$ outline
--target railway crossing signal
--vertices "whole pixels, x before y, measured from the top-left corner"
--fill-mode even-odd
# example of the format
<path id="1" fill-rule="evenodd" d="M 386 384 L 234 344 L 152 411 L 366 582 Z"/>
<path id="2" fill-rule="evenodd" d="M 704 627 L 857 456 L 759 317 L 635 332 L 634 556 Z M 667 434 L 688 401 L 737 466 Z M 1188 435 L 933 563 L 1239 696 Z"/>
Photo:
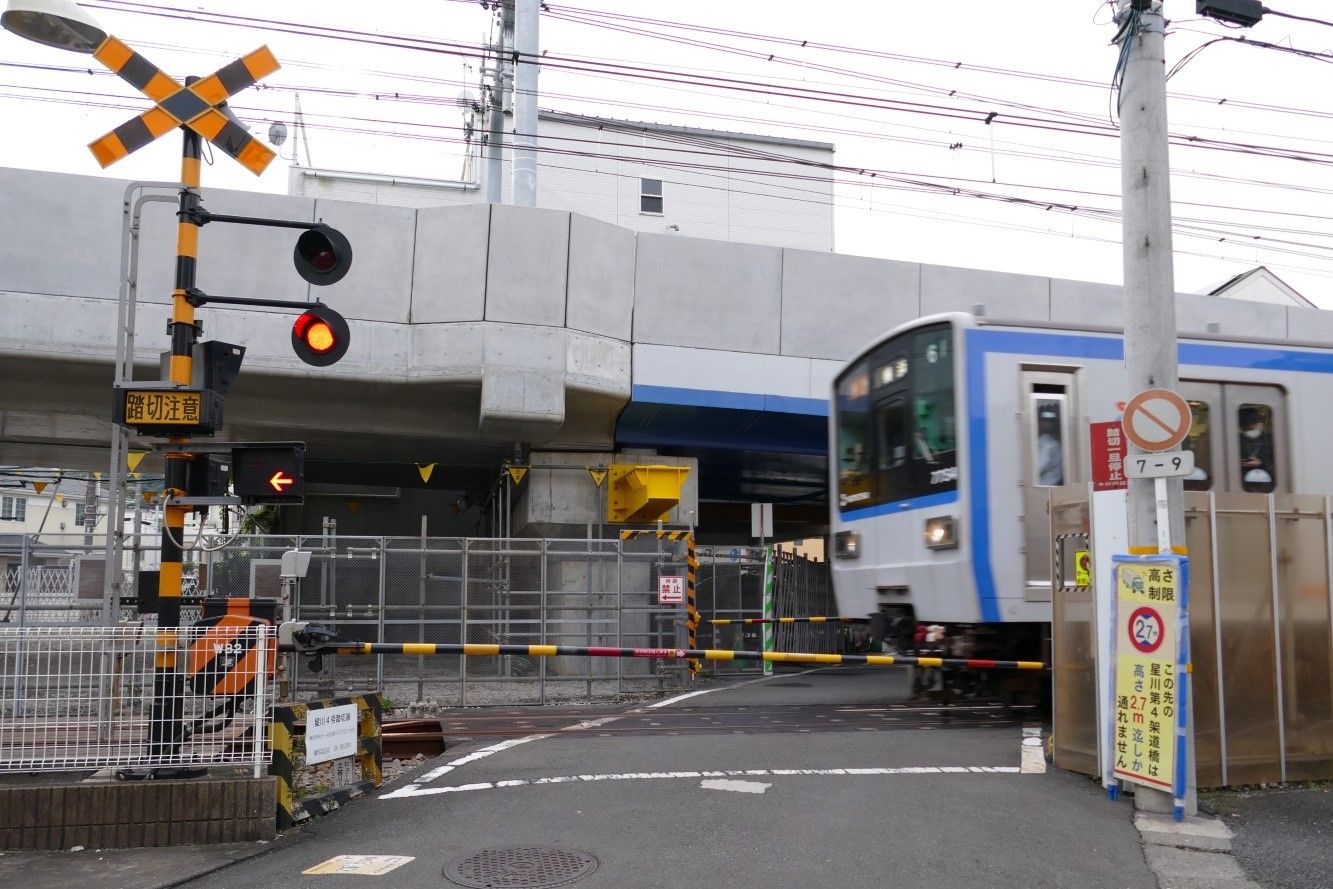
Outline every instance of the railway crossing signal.
<path id="1" fill-rule="evenodd" d="M 258 176 L 276 156 L 274 152 L 252 137 L 234 116 L 222 107 L 226 99 L 279 69 L 279 63 L 267 47 L 263 46 L 202 79 L 183 86 L 114 36 L 108 36 L 93 54 L 94 58 L 156 103 L 153 108 L 128 121 L 91 143 L 89 148 L 100 165 L 104 168 L 180 126 L 186 127 L 209 141 Z"/>
<path id="2" fill-rule="evenodd" d="M 350 343 L 350 332 L 346 321 L 339 313 L 317 302 L 300 315 L 293 324 L 291 336 L 293 349 L 302 361 L 313 366 L 322 367 L 336 363 L 346 352 Z"/>
<path id="3" fill-rule="evenodd" d="M 232 480 L 234 494 L 246 504 L 299 504 L 304 502 L 304 466 L 305 444 L 297 442 L 234 445 L 232 451 Z"/>
<path id="4" fill-rule="evenodd" d="M 309 283 L 320 286 L 336 283 L 346 275 L 352 261 L 352 250 L 348 239 L 339 231 L 322 223 L 318 223 L 298 237 L 294 250 L 294 262 L 297 272 Z"/>

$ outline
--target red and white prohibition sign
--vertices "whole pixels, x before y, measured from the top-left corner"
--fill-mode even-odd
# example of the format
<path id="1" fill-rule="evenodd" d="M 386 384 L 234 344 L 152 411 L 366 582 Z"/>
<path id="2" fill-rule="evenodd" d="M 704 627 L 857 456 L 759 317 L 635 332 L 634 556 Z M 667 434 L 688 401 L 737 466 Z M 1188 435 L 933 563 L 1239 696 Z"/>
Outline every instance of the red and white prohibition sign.
<path id="1" fill-rule="evenodd" d="M 1125 435 L 1131 443 L 1143 450 L 1153 452 L 1168 451 L 1183 442 L 1192 424 L 1192 414 L 1188 403 L 1176 392 L 1164 389 L 1150 389 L 1135 395 L 1126 406 L 1122 423 Z"/>
<path id="2" fill-rule="evenodd" d="M 1131 614 L 1126 629 L 1131 643 L 1136 650 L 1143 654 L 1152 654 L 1161 646 L 1163 639 L 1163 620 L 1157 609 L 1147 606 L 1137 607 Z"/>

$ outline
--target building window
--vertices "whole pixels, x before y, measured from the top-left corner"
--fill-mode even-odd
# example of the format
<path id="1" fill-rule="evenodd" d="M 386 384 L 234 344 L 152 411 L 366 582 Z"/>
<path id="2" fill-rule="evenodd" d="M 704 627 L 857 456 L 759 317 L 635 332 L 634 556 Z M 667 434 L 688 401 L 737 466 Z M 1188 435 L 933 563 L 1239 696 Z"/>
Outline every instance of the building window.
<path id="1" fill-rule="evenodd" d="M 663 199 L 662 180 L 641 178 L 640 210 L 642 214 L 663 215 Z"/>
<path id="2" fill-rule="evenodd" d="M 1 497 L 0 502 L 0 520 L 21 521 L 26 520 L 26 498 L 18 497 Z"/>

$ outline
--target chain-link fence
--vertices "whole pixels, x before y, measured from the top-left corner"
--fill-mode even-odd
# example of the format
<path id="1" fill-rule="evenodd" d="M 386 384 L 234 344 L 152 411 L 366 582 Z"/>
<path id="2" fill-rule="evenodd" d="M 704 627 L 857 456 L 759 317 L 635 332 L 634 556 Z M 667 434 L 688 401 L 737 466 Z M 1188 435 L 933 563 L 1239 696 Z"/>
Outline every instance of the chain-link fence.
<path id="1" fill-rule="evenodd" d="M 524 539 L 326 536 L 241 536 L 221 550 L 190 549 L 183 556 L 182 625 L 197 620 L 204 597 L 282 597 L 281 555 L 296 547 L 313 553 L 307 573 L 289 594 L 291 616 L 357 641 L 687 648 L 686 604 L 659 604 L 659 577 L 687 575 L 687 540 L 647 534 L 621 539 Z M 435 655 L 324 656 L 318 673 L 307 663 L 293 663 L 282 686 L 290 699 L 382 690 L 392 703 L 444 706 L 621 699 L 685 685 L 687 667 L 683 662 L 616 658 Z M 0 559 L 13 608 L 0 622 L 23 626 L 125 621 L 156 612 L 158 538 L 127 537 L 122 568 L 112 576 L 112 594 L 103 606 L 104 550 L 75 543 L 0 541 Z M 699 547 L 696 602 L 703 619 L 762 617 L 764 550 L 756 547 Z M 776 553 L 778 616 L 831 615 L 835 609 L 826 565 L 785 553 Z M 822 652 L 842 650 L 838 625 L 779 625 L 776 649 Z M 762 647 L 760 626 L 718 627 L 704 622 L 696 631 L 698 647 L 756 650 Z M 706 663 L 708 672 L 758 672 L 758 663 L 737 661 Z"/>

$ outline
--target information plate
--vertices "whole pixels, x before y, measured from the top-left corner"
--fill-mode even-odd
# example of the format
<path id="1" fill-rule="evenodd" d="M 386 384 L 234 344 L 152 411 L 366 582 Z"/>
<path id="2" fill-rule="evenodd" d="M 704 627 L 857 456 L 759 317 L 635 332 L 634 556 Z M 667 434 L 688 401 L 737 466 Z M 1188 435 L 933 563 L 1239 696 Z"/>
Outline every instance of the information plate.
<path id="1" fill-rule="evenodd" d="M 658 605 L 682 604 L 684 600 L 685 577 L 677 575 L 663 575 L 659 577 Z"/>
<path id="2" fill-rule="evenodd" d="M 144 434 L 171 435 L 212 435 L 221 422 L 221 399 L 213 390 L 181 389 L 159 389 L 124 387 L 116 389 L 113 418 L 116 423 Z"/>
<path id="3" fill-rule="evenodd" d="M 1195 459 L 1193 451 L 1173 451 L 1151 454 L 1131 455 L 1124 460 L 1124 475 L 1128 478 L 1163 478 L 1187 476 L 1195 469 Z"/>
<path id="4" fill-rule="evenodd" d="M 1115 681 L 1111 743 L 1114 777 L 1171 792 L 1179 800 L 1184 794 L 1184 752 L 1181 737 L 1185 699 L 1183 663 L 1187 646 L 1180 631 L 1187 592 L 1185 557 L 1176 556 L 1114 556 L 1116 593 L 1114 635 Z"/>
<path id="5" fill-rule="evenodd" d="M 309 709 L 305 736 L 306 764 L 311 765 L 357 754 L 358 724 L 357 707 L 354 703 L 329 708 Z"/>

